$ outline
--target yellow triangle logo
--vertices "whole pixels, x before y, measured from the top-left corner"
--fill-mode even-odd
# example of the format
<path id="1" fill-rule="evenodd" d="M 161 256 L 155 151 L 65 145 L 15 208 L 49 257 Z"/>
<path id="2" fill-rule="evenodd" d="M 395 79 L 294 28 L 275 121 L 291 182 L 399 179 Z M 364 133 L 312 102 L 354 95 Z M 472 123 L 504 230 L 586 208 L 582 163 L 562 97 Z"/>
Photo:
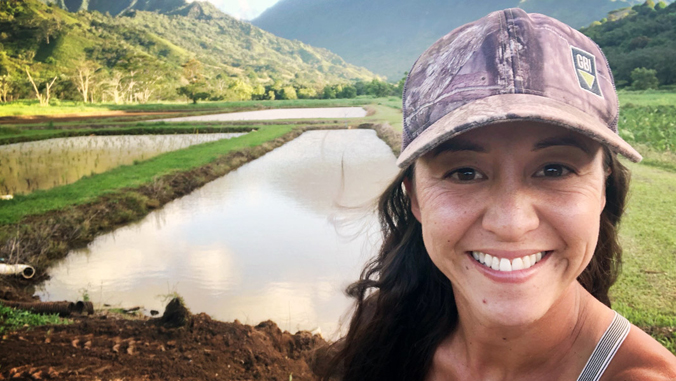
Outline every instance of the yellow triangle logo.
<path id="1" fill-rule="evenodd" d="M 578 69 L 578 72 L 583 79 L 587 85 L 589 89 L 592 89 L 592 87 L 596 79 L 593 75 L 588 73 L 585 71 Z"/>

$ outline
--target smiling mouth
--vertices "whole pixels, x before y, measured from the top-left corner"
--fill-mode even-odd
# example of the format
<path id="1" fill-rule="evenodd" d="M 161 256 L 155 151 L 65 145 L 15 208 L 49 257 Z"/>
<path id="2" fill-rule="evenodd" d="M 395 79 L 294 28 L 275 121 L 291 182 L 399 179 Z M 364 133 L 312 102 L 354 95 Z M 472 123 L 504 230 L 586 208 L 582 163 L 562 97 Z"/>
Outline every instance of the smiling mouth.
<path id="1" fill-rule="evenodd" d="M 527 269 L 533 266 L 542 260 L 549 252 L 547 251 L 539 252 L 535 254 L 528 255 L 511 260 L 476 251 L 472 251 L 471 254 L 474 259 L 482 265 L 497 271 L 506 272 L 518 271 Z"/>

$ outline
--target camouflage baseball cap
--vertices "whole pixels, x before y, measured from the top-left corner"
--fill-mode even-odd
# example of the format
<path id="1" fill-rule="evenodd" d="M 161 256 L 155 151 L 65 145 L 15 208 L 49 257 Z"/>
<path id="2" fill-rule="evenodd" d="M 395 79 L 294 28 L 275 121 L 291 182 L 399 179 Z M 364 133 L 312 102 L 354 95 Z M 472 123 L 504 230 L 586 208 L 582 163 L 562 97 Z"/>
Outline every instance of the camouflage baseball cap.
<path id="1" fill-rule="evenodd" d="M 642 160 L 642 156 L 617 134 L 618 102 L 611 72 L 604 54 L 593 41 L 578 31 L 556 20 L 542 14 L 528 14 L 520 8 L 494 12 L 479 20 L 460 27 L 438 40 L 419 57 L 407 77 L 403 97 L 403 117 L 404 121 L 402 151 L 397 161 L 398 166 L 404 168 L 443 142 L 474 128 L 506 121 L 537 121 L 566 127 L 598 141 L 635 162 Z"/>

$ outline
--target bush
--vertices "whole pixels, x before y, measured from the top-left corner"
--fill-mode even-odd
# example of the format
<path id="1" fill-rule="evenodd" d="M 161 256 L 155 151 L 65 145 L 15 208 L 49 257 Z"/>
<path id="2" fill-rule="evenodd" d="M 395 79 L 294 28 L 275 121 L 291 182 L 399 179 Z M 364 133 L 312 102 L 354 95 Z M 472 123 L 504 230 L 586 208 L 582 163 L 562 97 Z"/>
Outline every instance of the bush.
<path id="1" fill-rule="evenodd" d="M 301 88 L 297 90 L 297 94 L 298 98 L 303 99 L 307 99 L 316 98 L 317 96 L 317 91 L 313 88 Z"/>
<path id="2" fill-rule="evenodd" d="M 282 88 L 281 93 L 281 99 L 290 100 L 294 100 L 298 98 L 295 90 L 293 86 L 286 86 Z"/>
<path id="3" fill-rule="evenodd" d="M 656 75 L 658 71 L 642 67 L 640 68 L 635 68 L 631 73 L 632 83 L 632 87 L 637 90 L 657 89 L 659 85 L 659 81 Z"/>

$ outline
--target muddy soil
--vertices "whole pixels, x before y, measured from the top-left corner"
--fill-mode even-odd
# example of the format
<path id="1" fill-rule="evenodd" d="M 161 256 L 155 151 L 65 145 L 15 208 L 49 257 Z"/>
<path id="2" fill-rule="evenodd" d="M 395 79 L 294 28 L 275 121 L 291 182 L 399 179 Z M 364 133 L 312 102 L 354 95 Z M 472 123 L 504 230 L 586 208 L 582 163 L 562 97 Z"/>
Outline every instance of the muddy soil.
<path id="1" fill-rule="evenodd" d="M 8 116 L 0 117 L 0 125 L 5 124 L 26 124 L 56 122 L 76 122 L 96 118 L 94 119 L 117 117 L 145 117 L 156 116 L 169 117 L 178 116 L 186 113 L 179 111 L 167 111 L 153 112 L 131 111 L 101 111 L 99 112 L 77 113 L 53 115 L 48 115 Z"/>
<path id="2" fill-rule="evenodd" d="M 327 345 L 321 337 L 307 332 L 290 333 L 281 331 L 274 322 L 266 321 L 254 327 L 236 322 L 228 323 L 213 320 L 206 314 L 193 315 L 186 327 L 172 328 L 163 324 L 161 319 L 132 320 L 102 314 L 76 318 L 75 324 L 35 328 L 9 333 L 0 338 L 0 379 L 40 380 L 44 379 L 63 380 L 296 380 L 317 380 L 310 367 L 316 349 Z"/>

